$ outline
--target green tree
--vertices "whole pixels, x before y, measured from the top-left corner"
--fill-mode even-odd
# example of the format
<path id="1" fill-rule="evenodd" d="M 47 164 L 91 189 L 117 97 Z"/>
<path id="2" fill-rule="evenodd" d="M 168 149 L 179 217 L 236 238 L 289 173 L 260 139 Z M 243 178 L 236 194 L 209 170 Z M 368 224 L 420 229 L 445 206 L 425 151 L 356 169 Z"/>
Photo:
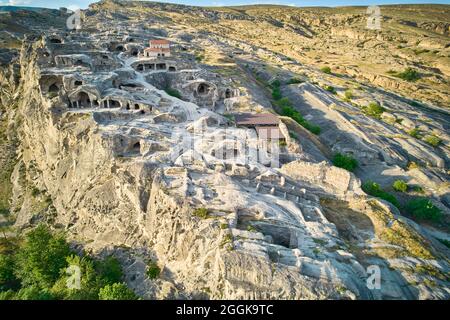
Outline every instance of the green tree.
<path id="1" fill-rule="evenodd" d="M 352 157 L 352 156 L 339 153 L 338 153 L 336 154 L 335 154 L 332 161 L 334 166 L 345 169 L 352 172 L 353 171 L 357 168 L 358 164 L 357 160 Z"/>
<path id="2" fill-rule="evenodd" d="M 369 180 L 369 181 L 365 182 L 362 186 L 363 191 L 372 196 L 380 198 L 387 201 L 391 203 L 396 207 L 400 207 L 400 205 L 396 197 L 393 195 L 383 190 L 378 183 Z"/>
<path id="3" fill-rule="evenodd" d="M 101 277 L 104 285 L 109 284 L 118 283 L 122 281 L 123 275 L 122 268 L 119 261 L 113 256 L 109 256 L 103 260 L 96 263 L 96 269 Z"/>
<path id="4" fill-rule="evenodd" d="M 31 285 L 23 288 L 18 291 L 14 298 L 16 300 L 55 300 L 55 296 L 47 289 L 45 288 L 43 289 L 35 285 Z"/>
<path id="5" fill-rule="evenodd" d="M 17 277 L 21 280 L 22 286 L 27 286 L 36 285 L 42 288 L 50 288 L 59 277 L 61 269 L 67 266 L 66 258 L 71 252 L 68 244 L 62 234 L 53 235 L 47 227 L 43 225 L 39 225 L 38 227 L 28 233 L 23 244 L 16 255 L 17 267 L 15 272 Z"/>
<path id="6" fill-rule="evenodd" d="M 437 222 L 441 220 L 442 216 L 441 210 L 435 206 L 433 204 L 429 199 L 422 197 L 411 200 L 406 204 L 406 210 L 412 215 L 417 218 L 423 220 L 428 220 Z"/>
<path id="7" fill-rule="evenodd" d="M 20 286 L 20 281 L 16 277 L 14 273 L 15 268 L 16 268 L 13 257 L 12 255 L 0 254 L 0 291 L 5 291 L 11 289 L 18 289 Z"/>
<path id="8" fill-rule="evenodd" d="M 323 67 L 320 69 L 320 70 L 325 73 L 327 74 L 331 74 L 331 68 L 327 66 Z"/>
<path id="9" fill-rule="evenodd" d="M 138 298 L 134 293 L 134 292 L 127 287 L 124 283 L 115 283 L 111 285 L 106 285 L 106 286 L 100 289 L 99 295 L 99 299 L 102 300 L 137 300 Z"/>
<path id="10" fill-rule="evenodd" d="M 378 104 L 379 103 L 372 102 L 367 106 L 363 108 L 364 113 L 369 116 L 379 119 L 381 115 L 386 109 Z"/>
<path id="11" fill-rule="evenodd" d="M 408 190 L 408 186 L 407 183 L 402 180 L 397 180 L 392 184 L 393 189 L 399 192 L 406 192 Z"/>
<path id="12" fill-rule="evenodd" d="M 68 283 L 69 277 L 72 275 L 66 273 L 66 269 L 61 270 L 61 276 L 52 288 L 52 292 L 61 299 L 68 300 L 93 300 L 97 299 L 99 291 L 103 284 L 102 278 L 98 274 L 95 269 L 93 259 L 88 256 L 81 257 L 77 255 L 71 255 L 66 258 L 67 264 L 69 266 L 75 266 L 79 268 L 80 272 L 80 284 L 79 288 L 69 288 Z"/>

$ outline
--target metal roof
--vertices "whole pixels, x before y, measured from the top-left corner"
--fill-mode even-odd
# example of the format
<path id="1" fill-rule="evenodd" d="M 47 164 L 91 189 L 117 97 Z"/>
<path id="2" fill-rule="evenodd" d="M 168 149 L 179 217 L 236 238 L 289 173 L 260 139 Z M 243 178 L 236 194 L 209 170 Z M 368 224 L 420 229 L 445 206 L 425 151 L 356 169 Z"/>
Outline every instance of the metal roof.
<path id="1" fill-rule="evenodd" d="M 246 125 L 252 126 L 261 125 L 267 125 L 278 126 L 279 122 L 279 121 L 278 117 L 270 113 L 258 113 L 254 114 L 250 113 L 241 113 L 239 114 L 235 114 L 234 116 L 236 124 L 245 126 Z"/>

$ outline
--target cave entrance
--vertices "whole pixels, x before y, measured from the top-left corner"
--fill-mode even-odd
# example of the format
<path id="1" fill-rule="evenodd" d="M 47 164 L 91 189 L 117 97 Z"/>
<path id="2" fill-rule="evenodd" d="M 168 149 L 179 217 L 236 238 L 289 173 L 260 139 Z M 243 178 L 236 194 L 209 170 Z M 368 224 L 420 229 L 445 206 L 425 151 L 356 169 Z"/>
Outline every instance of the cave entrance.
<path id="1" fill-rule="evenodd" d="M 201 83 L 198 87 L 197 91 L 199 95 L 204 95 L 208 94 L 209 90 L 209 85 L 205 83 Z"/>
<path id="2" fill-rule="evenodd" d="M 91 106 L 91 101 L 89 95 L 85 92 L 79 92 L 77 96 L 76 102 L 76 106 L 79 108 L 90 108 Z"/>
<path id="3" fill-rule="evenodd" d="M 140 64 L 138 65 L 137 66 L 137 70 L 139 71 L 143 71 L 144 69 L 144 65 Z"/>
<path id="4" fill-rule="evenodd" d="M 120 107 L 120 102 L 116 100 L 109 100 L 109 107 L 111 108 L 115 108 Z"/>
<path id="5" fill-rule="evenodd" d="M 50 38 L 50 42 L 54 44 L 60 44 L 63 42 L 61 40 L 56 38 L 52 38 L 51 40 Z"/>
<path id="6" fill-rule="evenodd" d="M 133 151 L 135 151 L 140 152 L 140 148 L 141 148 L 140 142 L 136 142 L 133 146 Z"/>
<path id="7" fill-rule="evenodd" d="M 123 52 L 125 50 L 123 46 L 121 45 L 120 45 L 116 47 L 116 51 L 119 52 Z"/>
<path id="8" fill-rule="evenodd" d="M 160 63 L 156 64 L 156 70 L 166 70 L 167 67 L 165 63 Z"/>
<path id="9" fill-rule="evenodd" d="M 59 91 L 59 87 L 54 83 L 51 85 L 50 86 L 48 90 L 49 93 L 57 93 Z"/>
<path id="10" fill-rule="evenodd" d="M 77 81 L 74 82 L 74 85 L 77 86 L 81 86 L 83 84 L 82 81 L 77 80 Z"/>
<path id="11" fill-rule="evenodd" d="M 137 57 L 139 52 L 137 49 L 133 49 L 135 50 L 132 50 L 131 55 L 135 57 Z"/>
<path id="12" fill-rule="evenodd" d="M 228 88 L 225 92 L 225 98 L 231 98 L 232 96 L 231 90 L 229 89 Z"/>
<path id="13" fill-rule="evenodd" d="M 139 110 L 140 108 L 139 104 L 134 104 L 134 108 L 135 110 Z"/>
<path id="14" fill-rule="evenodd" d="M 174 66 L 170 66 L 168 69 L 169 72 L 176 72 L 176 68 Z"/>

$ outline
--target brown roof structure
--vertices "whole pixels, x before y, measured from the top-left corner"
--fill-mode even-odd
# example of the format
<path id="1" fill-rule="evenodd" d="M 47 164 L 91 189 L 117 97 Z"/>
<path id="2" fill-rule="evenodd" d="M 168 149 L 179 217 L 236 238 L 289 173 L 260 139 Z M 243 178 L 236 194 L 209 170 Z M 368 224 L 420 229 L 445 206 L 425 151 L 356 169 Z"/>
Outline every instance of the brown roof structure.
<path id="1" fill-rule="evenodd" d="M 153 39 L 149 41 L 150 45 L 166 45 L 171 43 L 167 40 L 163 39 Z"/>
<path id="2" fill-rule="evenodd" d="M 248 126 L 277 126 L 279 125 L 279 121 L 278 117 L 270 113 L 258 113 L 254 114 L 250 113 L 239 113 L 241 114 L 236 114 L 234 115 L 235 121 L 237 125 Z"/>

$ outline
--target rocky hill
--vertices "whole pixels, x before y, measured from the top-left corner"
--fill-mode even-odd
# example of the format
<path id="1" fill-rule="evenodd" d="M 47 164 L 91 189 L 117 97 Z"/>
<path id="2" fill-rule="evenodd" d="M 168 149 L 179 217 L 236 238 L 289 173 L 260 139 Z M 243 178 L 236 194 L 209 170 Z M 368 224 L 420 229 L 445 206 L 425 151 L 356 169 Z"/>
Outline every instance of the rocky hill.
<path id="1" fill-rule="evenodd" d="M 450 244 L 449 125 L 450 5 L 381 6 L 381 30 L 366 29 L 367 14 L 364 7 L 326 8 L 298 8 L 275 6 L 204 8 L 161 3 L 106 0 L 92 5 L 82 13 L 80 30 L 65 30 L 66 11 L 22 12 L 22 18 L 29 20 L 29 30 L 15 29 L 11 22 L 5 32 L 21 45 L 1 44 L 9 53 L 1 74 L 1 224 L 11 238 L 43 222 L 56 230 L 65 230 L 73 246 L 99 256 L 112 252 L 121 262 L 128 287 L 145 299 L 270 299 L 449 299 Z M 170 43 L 170 55 L 150 57 L 149 39 Z M 261 143 L 261 132 L 268 123 L 283 140 Z M 370 288 L 367 280 L 374 267 L 381 271 L 380 288 Z M 148 277 L 149 260 L 162 270 L 158 277 Z M 265 123 L 245 127 L 242 115 Z"/>

